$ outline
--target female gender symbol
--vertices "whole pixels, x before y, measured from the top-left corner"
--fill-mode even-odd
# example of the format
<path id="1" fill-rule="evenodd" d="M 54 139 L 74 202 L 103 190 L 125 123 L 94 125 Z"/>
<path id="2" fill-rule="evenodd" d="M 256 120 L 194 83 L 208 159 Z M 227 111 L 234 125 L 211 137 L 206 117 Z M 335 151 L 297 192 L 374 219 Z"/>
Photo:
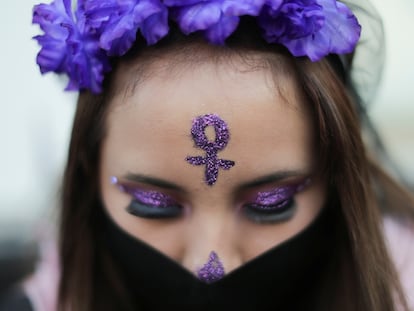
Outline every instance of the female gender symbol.
<path id="1" fill-rule="evenodd" d="M 219 168 L 228 170 L 235 165 L 235 162 L 230 160 L 218 159 L 217 155 L 218 151 L 223 150 L 227 145 L 230 138 L 228 127 L 226 123 L 218 116 L 214 114 L 206 114 L 208 115 L 200 116 L 193 120 L 193 124 L 191 129 L 191 133 L 196 146 L 206 151 L 206 157 L 196 156 L 187 156 L 186 161 L 193 165 L 206 165 L 205 176 L 205 180 L 208 185 L 213 185 L 217 180 Z M 214 142 L 209 141 L 205 133 L 206 126 L 214 126 L 216 138 Z"/>

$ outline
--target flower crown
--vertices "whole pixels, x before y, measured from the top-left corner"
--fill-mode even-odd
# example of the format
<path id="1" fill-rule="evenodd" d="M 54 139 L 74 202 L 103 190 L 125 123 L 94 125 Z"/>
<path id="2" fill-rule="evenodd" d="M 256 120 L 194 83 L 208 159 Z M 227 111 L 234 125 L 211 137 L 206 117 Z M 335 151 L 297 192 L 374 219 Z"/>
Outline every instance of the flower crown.
<path id="1" fill-rule="evenodd" d="M 352 12 L 346 5 L 335 0 L 78 0 L 76 4 L 69 0 L 55 0 L 50 4 L 40 4 L 35 6 L 33 12 L 33 23 L 39 25 L 45 34 L 34 37 L 42 47 L 36 59 L 42 74 L 50 71 L 67 74 L 70 80 L 65 90 L 76 90 L 87 89 L 96 94 L 101 92 L 104 75 L 111 70 L 110 58 L 123 55 L 133 46 L 138 30 L 149 45 L 153 45 L 169 33 L 169 20 L 176 22 L 182 32 L 187 35 L 194 32 L 201 32 L 209 43 L 223 45 L 228 37 L 237 29 L 241 16 L 254 16 L 258 25 L 262 30 L 263 38 L 269 43 L 282 44 L 296 57 L 307 56 L 313 61 L 317 61 L 331 53 L 336 54 L 345 54 L 353 51 L 360 37 L 361 27 Z"/>

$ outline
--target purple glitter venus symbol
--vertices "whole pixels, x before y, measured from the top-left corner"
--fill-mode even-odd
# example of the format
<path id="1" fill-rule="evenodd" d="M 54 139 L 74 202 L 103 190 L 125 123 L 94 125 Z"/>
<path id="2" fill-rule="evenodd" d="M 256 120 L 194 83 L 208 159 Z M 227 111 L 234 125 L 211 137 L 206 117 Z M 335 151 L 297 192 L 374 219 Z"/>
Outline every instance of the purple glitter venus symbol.
<path id="1" fill-rule="evenodd" d="M 216 252 L 212 251 L 209 256 L 208 262 L 200 269 L 197 271 L 197 275 L 200 280 L 204 282 L 209 284 L 219 280 L 224 277 L 225 273 L 225 271 L 223 265 L 220 260 Z"/>
<path id="2" fill-rule="evenodd" d="M 199 156 L 187 156 L 186 161 L 193 165 L 206 165 L 205 174 L 205 181 L 211 187 L 217 180 L 219 169 L 228 170 L 235 165 L 235 161 L 220 159 L 218 158 L 217 153 L 225 148 L 229 142 L 230 136 L 227 124 L 218 116 L 214 114 L 208 114 L 206 115 L 197 117 L 193 120 L 193 124 L 191 130 L 191 134 L 195 143 L 196 147 L 200 148 L 206 152 L 205 157 Z M 205 132 L 206 126 L 213 126 L 215 131 L 215 141 L 209 141 Z"/>

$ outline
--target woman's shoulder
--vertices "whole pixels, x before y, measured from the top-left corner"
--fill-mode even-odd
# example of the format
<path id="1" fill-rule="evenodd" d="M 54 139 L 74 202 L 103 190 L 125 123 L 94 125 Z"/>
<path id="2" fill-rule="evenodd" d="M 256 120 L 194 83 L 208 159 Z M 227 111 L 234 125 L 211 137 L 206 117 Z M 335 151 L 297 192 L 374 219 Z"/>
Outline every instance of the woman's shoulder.
<path id="1" fill-rule="evenodd" d="M 384 231 L 387 245 L 396 266 L 396 268 L 399 274 L 402 285 L 406 294 L 409 305 L 414 311 L 414 223 L 411 221 L 406 221 L 402 219 L 386 216 L 384 219 Z"/>
<path id="2" fill-rule="evenodd" d="M 0 301 L 0 311 L 32 311 L 34 310 L 28 297 L 25 293 L 22 288 L 18 287 L 17 288 L 13 288 L 9 290 L 4 294 L 1 296 Z"/>

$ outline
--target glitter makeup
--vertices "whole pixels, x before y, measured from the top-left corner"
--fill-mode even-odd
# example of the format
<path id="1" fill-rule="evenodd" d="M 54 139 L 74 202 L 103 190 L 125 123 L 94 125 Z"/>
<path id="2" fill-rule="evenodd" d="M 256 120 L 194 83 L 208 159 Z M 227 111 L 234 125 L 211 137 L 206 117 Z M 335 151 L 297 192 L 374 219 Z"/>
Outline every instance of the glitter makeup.
<path id="1" fill-rule="evenodd" d="M 294 195 L 296 191 L 296 187 L 289 186 L 287 187 L 283 187 L 274 189 L 270 191 L 262 192 L 258 193 L 254 203 L 258 207 L 262 209 L 274 209 L 275 206 L 279 207 L 279 204 L 283 204 L 285 202 Z"/>
<path id="2" fill-rule="evenodd" d="M 268 208 L 274 209 L 275 207 L 279 207 L 279 204 L 283 204 L 285 202 L 295 194 L 298 192 L 303 190 L 309 182 L 311 180 L 307 179 L 305 181 L 299 184 L 288 186 L 281 187 L 268 191 L 258 193 L 254 202 L 255 205 L 259 206 L 263 209 L 270 209 Z"/>
<path id="3" fill-rule="evenodd" d="M 224 277 L 225 273 L 225 271 L 223 265 L 218 256 L 216 252 L 212 251 L 209 256 L 209 258 L 207 262 L 202 268 L 197 271 L 197 275 L 200 280 L 204 282 L 209 284 L 219 280 Z"/>
<path id="4" fill-rule="evenodd" d="M 154 207 L 167 207 L 172 205 L 176 205 L 175 201 L 169 196 L 159 192 L 155 191 L 147 191 L 134 187 L 120 184 L 118 179 L 114 175 L 111 179 L 111 183 L 117 185 L 121 191 L 129 194 L 139 201 L 143 204 L 150 205 Z"/>
<path id="5" fill-rule="evenodd" d="M 283 221 L 290 219 L 294 215 L 295 211 L 294 195 L 304 189 L 309 184 L 310 180 L 309 178 L 299 184 L 280 187 L 270 190 L 271 191 L 258 192 L 254 200 L 250 203 L 243 206 L 244 214 L 250 219 L 259 223 L 271 223 Z"/>
<path id="6" fill-rule="evenodd" d="M 185 161 L 195 166 L 206 165 L 205 172 L 205 182 L 210 186 L 214 185 L 217 180 L 219 168 L 220 169 L 228 170 L 235 165 L 235 162 L 231 160 L 218 159 L 217 153 L 225 148 L 229 142 L 230 136 L 227 124 L 218 116 L 214 114 L 209 114 L 197 117 L 193 120 L 193 124 L 191 130 L 191 134 L 195 143 L 196 147 L 206 151 L 205 157 L 199 156 L 188 156 Z M 213 142 L 208 140 L 205 131 L 207 126 L 213 126 L 215 131 L 215 141 Z"/>
<path id="7" fill-rule="evenodd" d="M 119 190 L 132 196 L 134 199 L 130 204 L 127 209 L 128 212 L 132 214 L 140 217 L 149 218 L 169 218 L 177 216 L 182 212 L 181 206 L 174 200 L 169 196 L 163 193 L 155 191 L 143 190 L 136 187 L 131 186 L 120 183 L 117 177 L 111 176 L 111 183 L 117 186 Z"/>

